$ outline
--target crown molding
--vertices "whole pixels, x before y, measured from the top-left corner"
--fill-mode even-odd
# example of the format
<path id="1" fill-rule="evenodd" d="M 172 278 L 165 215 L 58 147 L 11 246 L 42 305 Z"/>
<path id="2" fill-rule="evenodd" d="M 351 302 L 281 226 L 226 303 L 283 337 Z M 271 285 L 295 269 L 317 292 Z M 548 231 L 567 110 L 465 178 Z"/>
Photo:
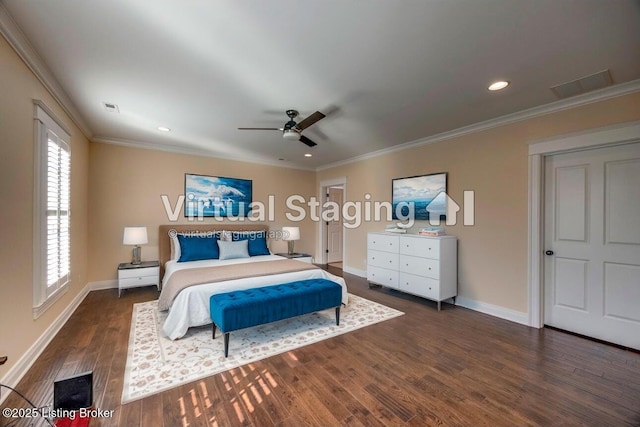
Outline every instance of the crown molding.
<path id="1" fill-rule="evenodd" d="M 87 139 L 91 139 L 92 133 L 79 112 L 76 108 L 59 83 L 18 25 L 17 24 L 2 1 L 0 1 L 0 33 L 42 84 L 58 103 L 64 111 L 78 127 Z"/>
<path id="2" fill-rule="evenodd" d="M 101 143 L 133 148 L 145 149 L 186 155 L 201 156 L 226 160 L 236 161 L 246 163 L 270 166 L 314 172 L 315 168 L 306 168 L 274 161 L 261 161 L 253 159 L 221 155 L 218 153 L 213 153 L 205 150 L 181 147 L 169 145 L 159 145 L 154 143 L 148 142 L 120 139 L 101 137 L 95 137 L 90 140 L 96 143 Z"/>
<path id="3" fill-rule="evenodd" d="M 379 150 L 359 156 L 317 167 L 316 172 L 393 153 L 429 144 L 436 143 L 470 134 L 534 118 L 586 105 L 635 93 L 640 91 L 640 79 L 631 81 L 566 99 L 536 107 L 466 126 L 453 130 L 407 142 L 396 146 Z"/>

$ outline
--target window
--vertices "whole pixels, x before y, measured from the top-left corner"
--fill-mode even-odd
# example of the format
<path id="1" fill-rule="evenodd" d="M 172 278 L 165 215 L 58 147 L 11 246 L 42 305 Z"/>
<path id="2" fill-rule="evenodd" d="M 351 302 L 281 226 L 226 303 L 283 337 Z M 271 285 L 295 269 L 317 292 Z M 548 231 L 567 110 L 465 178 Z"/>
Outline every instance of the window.
<path id="1" fill-rule="evenodd" d="M 34 317 L 38 317 L 65 291 L 70 278 L 70 136 L 46 110 L 44 106 L 36 103 L 35 186 L 34 262 Z"/>

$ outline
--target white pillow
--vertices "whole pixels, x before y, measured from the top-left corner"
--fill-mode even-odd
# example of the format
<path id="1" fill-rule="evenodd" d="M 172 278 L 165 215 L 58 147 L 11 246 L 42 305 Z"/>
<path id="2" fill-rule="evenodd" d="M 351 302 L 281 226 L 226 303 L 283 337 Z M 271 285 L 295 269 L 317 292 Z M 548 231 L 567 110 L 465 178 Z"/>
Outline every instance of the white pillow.
<path id="1" fill-rule="evenodd" d="M 226 241 L 218 240 L 219 252 L 219 260 L 231 259 L 244 258 L 249 258 L 248 245 L 248 240 L 236 241 Z"/>
<path id="2" fill-rule="evenodd" d="M 171 253 L 170 259 L 173 260 L 177 260 L 180 258 L 181 254 L 181 249 L 178 237 L 177 238 L 177 233 L 170 233 Z"/>

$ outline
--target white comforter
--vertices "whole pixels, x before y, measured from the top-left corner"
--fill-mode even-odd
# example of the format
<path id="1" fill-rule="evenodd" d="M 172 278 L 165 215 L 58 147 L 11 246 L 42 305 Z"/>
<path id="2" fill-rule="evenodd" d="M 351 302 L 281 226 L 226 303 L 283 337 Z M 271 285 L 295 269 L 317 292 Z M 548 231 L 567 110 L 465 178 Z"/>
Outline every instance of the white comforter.
<path id="1" fill-rule="evenodd" d="M 171 339 L 177 339 L 185 335 L 189 327 L 205 325 L 211 323 L 209 305 L 209 299 L 212 294 L 272 285 L 305 279 L 324 278 L 336 282 L 342 286 L 342 303 L 346 305 L 348 301 L 346 284 L 343 278 L 336 276 L 321 269 L 309 270 L 264 276 L 239 279 L 213 283 L 191 286 L 181 291 L 174 300 L 162 329 L 164 334 Z M 163 280 L 163 286 L 174 271 L 190 268 L 195 268 L 273 260 L 282 260 L 282 257 L 274 255 L 265 255 L 248 258 L 225 260 L 207 260 L 179 263 L 174 260 L 167 262 L 165 266 L 165 274 Z"/>

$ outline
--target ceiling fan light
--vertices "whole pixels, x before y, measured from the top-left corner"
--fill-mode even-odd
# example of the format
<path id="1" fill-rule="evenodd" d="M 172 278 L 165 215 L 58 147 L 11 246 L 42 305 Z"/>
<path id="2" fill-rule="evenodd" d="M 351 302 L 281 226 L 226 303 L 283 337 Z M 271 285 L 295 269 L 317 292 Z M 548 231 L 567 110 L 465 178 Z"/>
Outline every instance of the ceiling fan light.
<path id="1" fill-rule="evenodd" d="M 288 129 L 288 130 L 283 131 L 283 138 L 289 140 L 296 140 L 296 141 L 300 139 L 300 134 L 296 131 L 292 129 Z"/>

